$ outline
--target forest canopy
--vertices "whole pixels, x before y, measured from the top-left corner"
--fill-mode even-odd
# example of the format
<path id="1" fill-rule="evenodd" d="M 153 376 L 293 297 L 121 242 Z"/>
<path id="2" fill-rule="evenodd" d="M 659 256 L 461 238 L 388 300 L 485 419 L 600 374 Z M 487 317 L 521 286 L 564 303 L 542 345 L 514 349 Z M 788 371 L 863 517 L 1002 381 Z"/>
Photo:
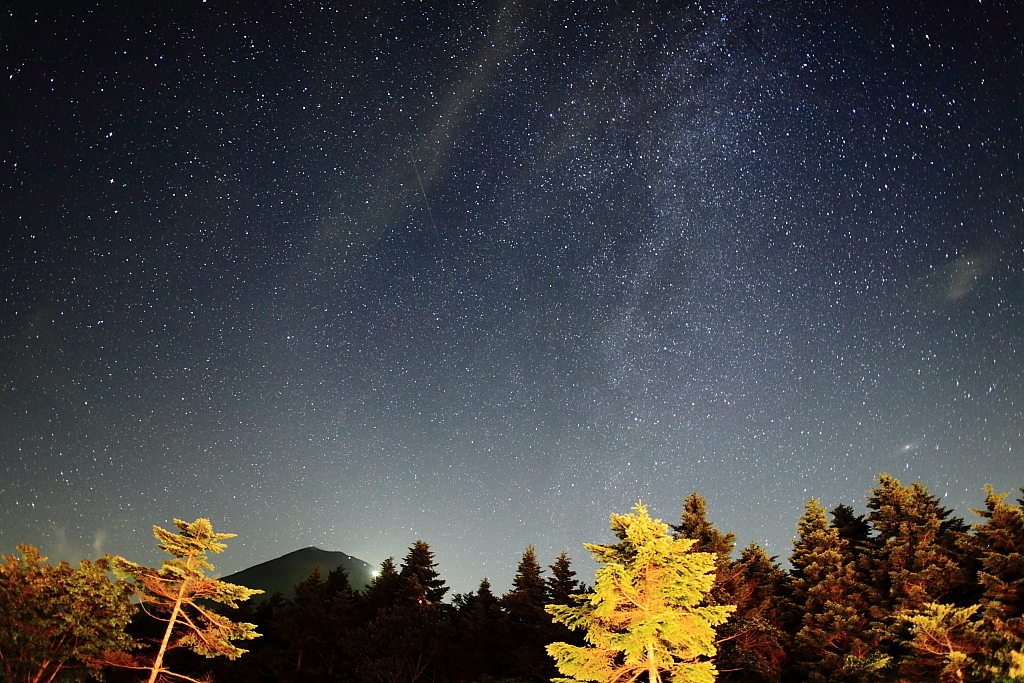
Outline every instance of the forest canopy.
<path id="1" fill-rule="evenodd" d="M 29 545 L 0 565 L 0 681 L 139 680 L 138 662 L 156 662 L 148 671 L 182 680 L 386 683 L 543 683 L 566 673 L 575 681 L 657 683 L 667 681 L 911 683 L 1024 683 L 1024 500 L 988 488 L 973 525 L 957 517 L 919 482 L 908 486 L 883 473 L 868 496 L 865 515 L 843 504 L 829 510 L 817 499 L 807 501 L 786 568 L 754 542 L 737 551 L 735 535 L 719 530 L 708 517 L 707 501 L 696 492 L 684 498 L 679 522 L 670 526 L 651 519 L 639 504 L 633 514 L 611 516 L 617 544 L 584 544 L 602 565 L 591 588 L 580 581 L 566 552 L 544 569 L 532 545 L 524 549 L 510 591 L 496 596 L 485 577 L 475 592 L 451 595 L 428 543 L 417 540 L 400 561 L 386 559 L 370 586 L 355 591 L 343 566 L 323 575 L 318 569 L 296 586 L 293 599 L 277 593 L 256 606 L 244 601 L 252 591 L 204 577 L 205 554 L 224 548 L 207 521 L 177 522 L 179 534 L 156 528 L 162 547 L 176 557 L 157 571 L 109 556 L 73 569 L 65 563 L 51 566 Z M 196 624 L 232 638 L 250 639 L 245 652 L 224 640 L 215 648 L 167 648 L 168 619 L 178 603 Z M 213 590 L 214 603 L 199 591 L 181 602 L 169 588 Z M 142 609 L 128 601 L 130 591 L 149 593 Z M 106 571 L 116 567 L 133 581 L 112 581 Z M 186 635 L 175 642 L 189 646 L 195 638 Z"/>

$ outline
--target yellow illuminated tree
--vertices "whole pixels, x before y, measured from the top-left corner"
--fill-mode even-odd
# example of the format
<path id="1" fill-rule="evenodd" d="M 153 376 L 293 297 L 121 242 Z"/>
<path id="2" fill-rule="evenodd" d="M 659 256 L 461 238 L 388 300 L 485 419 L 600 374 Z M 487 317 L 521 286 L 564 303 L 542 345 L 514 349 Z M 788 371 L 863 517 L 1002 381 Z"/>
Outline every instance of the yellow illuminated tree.
<path id="1" fill-rule="evenodd" d="M 619 683 L 675 681 L 679 683 L 712 683 L 718 674 L 712 660 L 716 653 L 715 627 L 725 622 L 735 605 L 699 606 L 714 584 L 716 555 L 691 551 L 694 540 L 670 537 L 666 523 L 650 517 L 645 506 L 638 502 L 632 514 L 611 516 L 611 527 L 620 542 L 614 545 L 584 544 L 602 566 L 597 572 L 594 593 L 573 596 L 577 605 L 550 605 L 546 608 L 556 622 L 587 630 L 588 648 L 553 642 L 547 649 L 566 678 L 554 680 L 563 683 L 593 682 Z"/>

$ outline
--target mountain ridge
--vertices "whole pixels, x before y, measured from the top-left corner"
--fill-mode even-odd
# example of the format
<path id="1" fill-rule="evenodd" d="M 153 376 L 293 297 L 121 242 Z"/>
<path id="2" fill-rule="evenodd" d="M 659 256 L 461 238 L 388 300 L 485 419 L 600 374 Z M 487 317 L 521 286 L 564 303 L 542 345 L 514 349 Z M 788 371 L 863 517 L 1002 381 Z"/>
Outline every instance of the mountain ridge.
<path id="1" fill-rule="evenodd" d="M 363 560 L 340 551 L 329 551 L 310 545 L 223 577 L 219 580 L 265 591 L 262 595 L 253 595 L 252 602 L 257 603 L 269 598 L 275 591 L 279 591 L 285 598 L 294 598 L 294 585 L 306 579 L 318 565 L 325 580 L 329 572 L 340 566 L 344 566 L 349 576 L 350 583 L 353 589 L 362 590 L 372 579 L 373 568 Z"/>

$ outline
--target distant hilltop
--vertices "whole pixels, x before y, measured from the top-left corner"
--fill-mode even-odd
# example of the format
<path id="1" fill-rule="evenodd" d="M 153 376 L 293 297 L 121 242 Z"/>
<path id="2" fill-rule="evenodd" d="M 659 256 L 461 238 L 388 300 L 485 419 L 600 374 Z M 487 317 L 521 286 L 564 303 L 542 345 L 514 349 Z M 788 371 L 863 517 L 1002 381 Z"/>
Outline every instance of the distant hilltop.
<path id="1" fill-rule="evenodd" d="M 263 590 L 265 594 L 253 596 L 253 602 L 259 602 L 270 597 L 275 591 L 279 591 L 285 598 L 292 598 L 294 594 L 294 585 L 307 578 L 318 565 L 323 578 L 327 578 L 328 573 L 339 566 L 343 566 L 347 571 L 353 589 L 361 590 L 371 582 L 373 568 L 363 560 L 339 551 L 326 551 L 312 545 L 221 578 L 221 580 L 250 588 Z"/>

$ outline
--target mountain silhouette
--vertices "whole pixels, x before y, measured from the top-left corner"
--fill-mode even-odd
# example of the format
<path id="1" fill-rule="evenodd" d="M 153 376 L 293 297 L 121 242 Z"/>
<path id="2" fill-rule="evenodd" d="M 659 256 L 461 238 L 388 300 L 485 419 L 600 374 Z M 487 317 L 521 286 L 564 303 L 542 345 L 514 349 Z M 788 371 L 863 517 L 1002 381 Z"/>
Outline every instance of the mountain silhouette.
<path id="1" fill-rule="evenodd" d="M 294 585 L 309 577 L 315 567 L 319 566 L 322 577 L 326 579 L 329 572 L 339 566 L 344 566 L 348 573 L 352 589 L 361 590 L 371 581 L 373 568 L 363 560 L 338 551 L 327 551 L 313 546 L 309 546 L 219 579 L 227 582 L 265 591 L 262 595 L 253 595 L 253 602 L 259 602 L 270 597 L 276 591 L 280 591 L 285 598 L 294 597 Z"/>

